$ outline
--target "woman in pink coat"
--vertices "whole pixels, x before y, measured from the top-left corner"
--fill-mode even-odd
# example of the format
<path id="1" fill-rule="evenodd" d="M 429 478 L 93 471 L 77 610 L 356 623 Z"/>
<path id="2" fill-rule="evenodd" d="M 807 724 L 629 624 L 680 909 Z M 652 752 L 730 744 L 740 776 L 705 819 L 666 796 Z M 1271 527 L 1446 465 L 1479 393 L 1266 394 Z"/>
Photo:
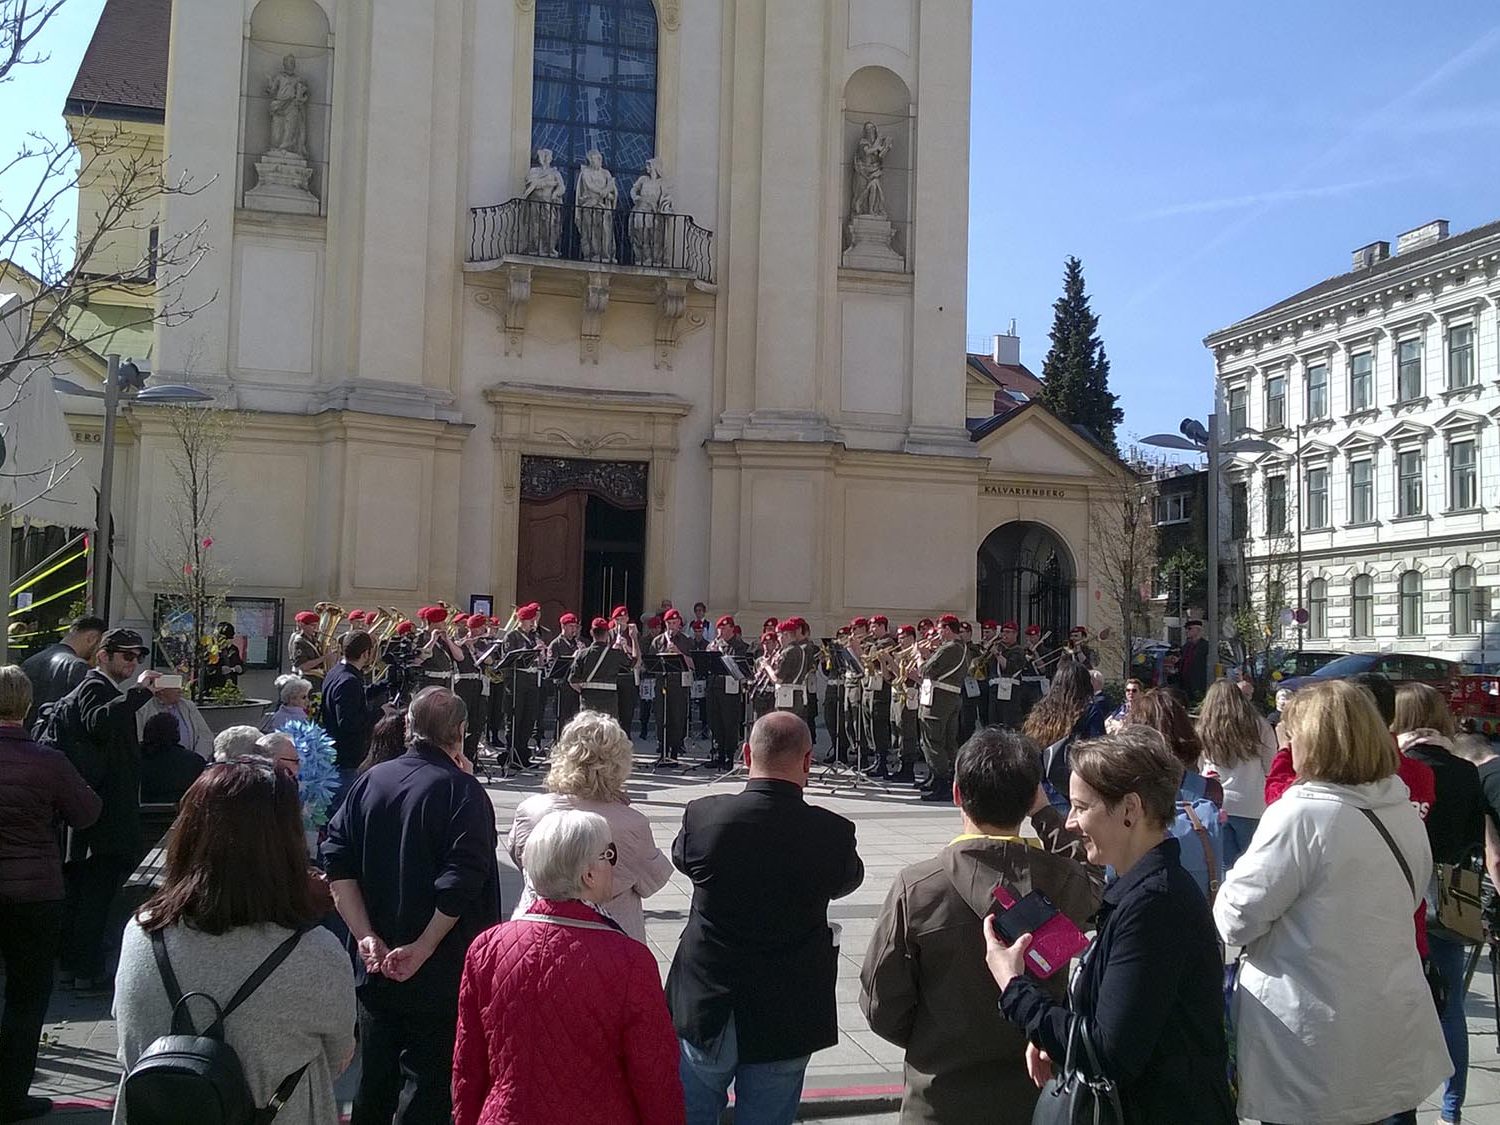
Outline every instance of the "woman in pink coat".
<path id="1" fill-rule="evenodd" d="M 524 851 L 525 871 L 537 896 L 526 912 L 483 933 L 469 947 L 461 985 L 453 1080 L 454 1125 L 577 1125 L 582 1120 L 621 1125 L 683 1125 L 686 1116 L 678 1069 L 678 1045 L 652 953 L 594 907 L 611 899 L 617 852 L 608 821 L 596 813 L 566 809 L 546 815 L 531 832 Z"/>

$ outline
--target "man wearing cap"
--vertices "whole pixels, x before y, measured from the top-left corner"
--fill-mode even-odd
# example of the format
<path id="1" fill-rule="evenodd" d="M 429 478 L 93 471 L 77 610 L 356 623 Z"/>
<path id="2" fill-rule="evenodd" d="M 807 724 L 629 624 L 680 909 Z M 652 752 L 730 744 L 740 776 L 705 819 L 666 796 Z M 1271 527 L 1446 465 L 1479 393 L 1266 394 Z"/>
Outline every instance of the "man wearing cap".
<path id="1" fill-rule="evenodd" d="M 579 637 L 579 617 L 573 612 L 564 612 L 559 619 L 559 634 L 548 646 L 547 661 L 550 668 L 571 668 L 574 658 L 583 647 Z M 554 741 L 565 725 L 579 710 L 580 696 L 555 677 L 550 677 L 549 682 L 556 689 Z"/>
<path id="2" fill-rule="evenodd" d="M 696 650 L 706 649 L 714 635 L 714 624 L 708 617 L 706 604 L 700 601 L 693 605 L 693 618 L 685 628 Z M 707 683 L 701 680 L 695 688 L 694 710 L 698 714 L 700 739 L 707 740 L 711 738 L 711 722 L 709 712 Z"/>
<path id="3" fill-rule="evenodd" d="M 732 756 L 741 746 L 747 681 L 743 683 L 725 669 L 723 673 L 710 676 L 707 685 L 707 699 L 712 741 L 712 755 L 707 764 L 723 769 L 731 768 Z M 739 635 L 739 630 L 732 616 L 724 615 L 719 618 L 715 626 L 715 637 L 709 644 L 710 650 L 741 661 L 750 654 L 749 647 Z"/>
<path id="4" fill-rule="evenodd" d="M 788 618 L 778 623 L 777 630 L 779 646 L 771 662 L 774 697 L 771 704 L 775 711 L 791 711 L 807 719 L 807 691 L 806 682 L 809 671 L 808 653 L 798 637 L 800 633 L 798 619 Z"/>
<path id="5" fill-rule="evenodd" d="M 1020 668 L 1020 681 L 1017 687 L 1020 693 L 1020 715 L 1022 722 L 1045 693 L 1049 682 L 1047 657 L 1041 649 L 1043 634 L 1039 625 L 1032 623 L 1025 628 Z"/>
<path id="6" fill-rule="evenodd" d="M 93 825 L 70 834 L 65 865 L 66 909 L 59 959 L 64 982 L 72 981 L 80 992 L 108 990 L 104 945 L 107 918 L 113 901 L 146 848 L 140 815 L 140 756 L 135 714 L 153 697 L 158 671 L 136 672 L 149 651 L 138 632 L 119 627 L 102 633 L 96 664 L 62 705 L 69 711 L 56 726 L 62 736 L 60 747 L 102 801 L 102 811 Z"/>
<path id="7" fill-rule="evenodd" d="M 513 713 L 511 755 L 520 762 L 521 768 L 532 768 L 531 745 L 533 737 L 538 735 L 541 715 L 541 661 L 545 647 L 538 633 L 540 605 L 534 602 L 516 608 L 517 626 L 505 636 L 503 652 L 506 656 L 519 651 L 535 652 L 536 657 L 523 661 L 510 672 L 509 682 Z"/>
<path id="8" fill-rule="evenodd" d="M 915 679 L 915 670 L 905 656 L 917 640 L 917 628 L 912 625 L 902 625 L 897 633 L 897 649 L 895 663 L 898 669 L 904 660 L 910 669 L 907 678 L 892 681 L 891 717 L 894 744 L 888 780 L 896 782 L 915 783 L 915 764 L 921 757 L 919 713 L 919 684 Z"/>
<path id="9" fill-rule="evenodd" d="M 934 802 L 951 802 L 953 768 L 962 684 L 968 668 L 969 648 L 960 638 L 960 620 L 953 614 L 943 614 L 937 622 L 941 644 L 918 666 L 921 682 L 919 701 L 919 719 L 923 755 L 929 767 L 929 779 L 921 800 Z"/>
<path id="10" fill-rule="evenodd" d="M 1210 654 L 1203 633 L 1203 621 L 1196 619 L 1186 621 L 1186 638 L 1182 647 L 1178 668 L 1179 682 L 1191 701 L 1195 703 L 1201 700 L 1206 693 L 1209 681 Z"/>
<path id="11" fill-rule="evenodd" d="M 994 665 L 996 673 L 991 681 L 990 689 L 993 693 L 991 716 L 993 723 L 1013 729 L 1019 729 L 1025 717 L 1019 679 L 1025 659 L 1024 648 L 1020 645 L 1017 621 L 1007 621 L 1000 626 L 998 647 Z"/>
<path id="12" fill-rule="evenodd" d="M 863 764 L 871 777 L 885 779 L 891 772 L 889 758 L 892 741 L 891 710 L 891 680 L 893 666 L 888 658 L 895 648 L 895 638 L 890 635 L 888 616 L 877 615 L 870 617 L 865 676 L 862 686 L 861 716 L 864 727 L 864 744 L 871 759 Z"/>
<path id="13" fill-rule="evenodd" d="M 611 643 L 622 652 L 626 661 L 625 667 L 617 673 L 616 714 L 621 726 L 629 735 L 638 702 L 641 655 L 640 639 L 637 627 L 631 622 L 628 607 L 622 605 L 614 608 L 611 614 Z"/>
<path id="14" fill-rule="evenodd" d="M 454 616 L 450 636 L 451 645 L 450 652 L 454 662 L 452 690 L 464 701 L 468 715 L 480 716 L 485 708 L 484 675 L 480 669 L 474 645 L 478 628 L 487 624 L 487 617 L 477 614 L 471 616 L 460 613 Z M 477 763 L 482 724 L 477 721 L 465 729 L 464 752 L 470 763 Z"/>
<path id="15" fill-rule="evenodd" d="M 664 631 L 654 642 L 653 651 L 670 658 L 666 664 L 666 671 L 660 676 L 658 688 L 660 703 L 657 714 L 663 739 L 663 748 L 656 765 L 678 765 L 687 732 L 689 707 L 694 676 L 689 654 L 695 647 L 691 639 L 683 630 L 683 619 L 679 610 L 667 609 L 662 619 Z"/>
<path id="16" fill-rule="evenodd" d="M 577 652 L 573 656 L 568 684 L 581 701 L 582 708 L 617 717 L 618 713 L 617 700 L 621 675 L 630 673 L 631 663 L 624 650 L 611 641 L 611 629 L 609 621 L 597 616 L 591 623 L 591 643 Z"/>
<path id="17" fill-rule="evenodd" d="M 975 675 L 975 664 L 981 654 L 982 647 L 974 641 L 972 624 L 967 621 L 960 621 L 959 640 L 965 646 L 967 658 L 961 684 L 960 707 L 957 733 L 954 750 L 968 740 L 980 725 L 981 679 Z"/>
<path id="18" fill-rule="evenodd" d="M 1068 647 L 1074 660 L 1086 668 L 1092 670 L 1097 666 L 1097 652 L 1087 644 L 1088 631 L 1084 626 L 1078 625 L 1070 629 Z"/>
<path id="19" fill-rule="evenodd" d="M 297 628 L 289 641 L 289 663 L 295 672 L 312 683 L 314 693 L 320 692 L 325 674 L 333 654 L 323 650 L 317 629 L 320 621 L 318 613 L 308 610 L 297 612 L 294 618 Z"/>

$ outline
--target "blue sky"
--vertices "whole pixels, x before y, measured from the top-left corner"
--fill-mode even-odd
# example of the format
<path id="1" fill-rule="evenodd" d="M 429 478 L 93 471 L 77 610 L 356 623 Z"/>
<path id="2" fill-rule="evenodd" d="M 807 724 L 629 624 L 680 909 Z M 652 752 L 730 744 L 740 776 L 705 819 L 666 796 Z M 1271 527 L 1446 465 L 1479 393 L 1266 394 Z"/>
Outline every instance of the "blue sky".
<path id="1" fill-rule="evenodd" d="M 1443 216 L 1459 231 L 1500 217 L 1500 92 L 1491 79 L 1500 67 L 1500 9 L 1490 0 L 1451 0 L 1428 6 L 1401 0 L 1263 0 L 1255 4 L 1157 3 L 1142 5 L 975 0 L 969 331 L 974 337 L 1000 331 L 1016 318 L 1026 362 L 1039 373 L 1066 255 L 1080 256 L 1126 415 L 1121 437 L 1175 428 L 1182 415 L 1206 413 L 1211 403 L 1212 367 L 1202 336 L 1348 266 L 1350 250 Z M 60 108 L 103 1 L 70 0 L 47 38 L 51 59 L 0 90 L 0 155 L 13 151 L 27 129 L 61 132 Z M 0 201 L 14 196 L 14 178 L 0 181 Z"/>
<path id="2" fill-rule="evenodd" d="M 1458 232 L 1500 217 L 1500 9 L 1490 0 L 1451 0 L 1437 5 L 1394 0 L 1193 4 L 1026 3 L 975 0 L 969 332 L 995 333 L 1017 318 L 1024 359 L 1039 374 L 1066 255 L 1080 256 L 1126 418 L 1120 436 L 1175 429 L 1184 414 L 1203 415 L 1212 405 L 1212 364 L 1203 336 L 1349 266 L 1350 250 L 1442 217 Z"/>

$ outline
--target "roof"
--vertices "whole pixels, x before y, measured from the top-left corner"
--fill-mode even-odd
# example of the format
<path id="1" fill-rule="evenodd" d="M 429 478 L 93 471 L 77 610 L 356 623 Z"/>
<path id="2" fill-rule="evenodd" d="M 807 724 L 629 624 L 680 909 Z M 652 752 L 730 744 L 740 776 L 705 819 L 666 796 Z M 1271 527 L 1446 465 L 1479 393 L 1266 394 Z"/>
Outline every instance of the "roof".
<path id="1" fill-rule="evenodd" d="M 1209 335 L 1208 341 L 1246 329 L 1259 326 L 1256 322 L 1272 322 L 1281 314 L 1349 289 L 1382 279 L 1392 279 L 1410 269 L 1448 255 L 1468 250 L 1490 238 L 1500 237 L 1500 219 L 1461 233 L 1437 240 L 1388 258 L 1373 265 L 1328 278 Z"/>
<path id="2" fill-rule="evenodd" d="M 1023 364 L 1008 364 L 996 362 L 991 355 L 970 353 L 967 357 L 969 366 L 997 386 L 1007 390 L 1021 391 L 1028 399 L 1037 397 L 1044 387 L 1042 381 Z"/>
<path id="3" fill-rule="evenodd" d="M 172 0 L 107 0 L 67 98 L 66 112 L 110 119 L 164 122 L 165 116 Z"/>

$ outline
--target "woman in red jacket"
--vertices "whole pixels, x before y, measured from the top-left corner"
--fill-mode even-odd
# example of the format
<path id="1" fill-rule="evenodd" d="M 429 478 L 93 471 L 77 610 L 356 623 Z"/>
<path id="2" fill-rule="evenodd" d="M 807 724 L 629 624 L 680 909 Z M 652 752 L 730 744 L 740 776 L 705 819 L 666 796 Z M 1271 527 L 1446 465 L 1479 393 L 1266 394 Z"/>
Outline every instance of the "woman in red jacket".
<path id="1" fill-rule="evenodd" d="M 524 845 L 524 867 L 538 897 L 527 913 L 487 930 L 469 947 L 461 984 L 453 1080 L 454 1125 L 575 1125 L 582 1120 L 621 1125 L 684 1125 L 685 1109 L 678 1069 L 678 1045 L 652 953 L 592 906 L 612 898 L 615 849 L 607 820 L 595 813 L 573 810 L 550 813 L 539 822 Z"/>

